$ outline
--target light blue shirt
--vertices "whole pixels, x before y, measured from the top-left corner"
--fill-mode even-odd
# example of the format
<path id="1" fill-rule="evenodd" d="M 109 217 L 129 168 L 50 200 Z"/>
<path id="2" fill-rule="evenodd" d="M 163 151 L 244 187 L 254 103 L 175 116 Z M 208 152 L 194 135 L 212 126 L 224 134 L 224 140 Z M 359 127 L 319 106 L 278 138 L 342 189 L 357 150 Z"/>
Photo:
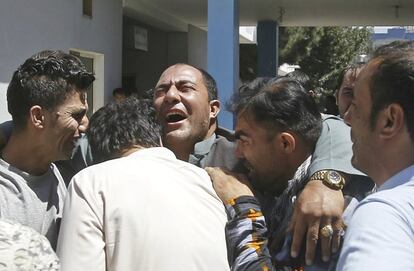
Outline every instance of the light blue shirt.
<path id="1" fill-rule="evenodd" d="M 412 165 L 392 177 L 379 187 L 377 192 L 362 200 L 355 210 L 346 233 L 344 243 L 336 270 L 414 270 L 414 165 Z"/>

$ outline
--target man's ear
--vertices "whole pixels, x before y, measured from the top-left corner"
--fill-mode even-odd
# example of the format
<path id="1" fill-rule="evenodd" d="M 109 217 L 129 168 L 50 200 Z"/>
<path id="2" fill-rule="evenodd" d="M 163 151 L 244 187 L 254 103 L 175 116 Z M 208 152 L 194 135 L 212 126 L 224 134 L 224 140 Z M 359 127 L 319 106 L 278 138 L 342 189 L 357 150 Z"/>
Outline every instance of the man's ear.
<path id="1" fill-rule="evenodd" d="M 210 118 L 216 118 L 217 116 L 220 111 L 220 101 L 218 100 L 212 100 L 209 102 L 210 106 Z"/>
<path id="2" fill-rule="evenodd" d="M 278 140 L 277 140 L 280 145 L 281 149 L 287 154 L 289 154 L 295 151 L 296 145 L 296 141 L 294 136 L 290 133 L 286 132 L 282 132 L 277 136 Z"/>
<path id="3" fill-rule="evenodd" d="M 45 125 L 45 112 L 41 106 L 35 105 L 30 108 L 29 115 L 30 119 L 29 121 L 32 126 L 38 129 L 43 129 Z"/>
<path id="4" fill-rule="evenodd" d="M 404 128 L 405 122 L 405 117 L 403 108 L 399 104 L 393 103 L 385 108 L 379 112 L 377 122 L 379 129 L 379 134 L 381 138 L 386 139 L 391 139 Z"/>

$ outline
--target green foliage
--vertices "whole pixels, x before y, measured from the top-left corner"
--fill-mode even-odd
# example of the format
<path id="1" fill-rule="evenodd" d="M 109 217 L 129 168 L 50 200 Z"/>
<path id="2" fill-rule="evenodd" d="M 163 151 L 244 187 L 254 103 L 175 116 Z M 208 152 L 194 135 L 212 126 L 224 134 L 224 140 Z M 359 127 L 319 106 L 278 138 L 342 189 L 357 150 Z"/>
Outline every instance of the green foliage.
<path id="1" fill-rule="evenodd" d="M 286 63 L 300 65 L 302 71 L 306 73 L 313 79 L 315 88 L 320 88 L 324 95 L 332 94 L 337 87 L 339 75 L 342 69 L 351 63 L 355 59 L 357 55 L 369 53 L 372 46 L 371 41 L 372 29 L 367 27 L 282 27 L 279 30 L 279 46 L 280 50 L 279 59 L 279 64 Z"/>

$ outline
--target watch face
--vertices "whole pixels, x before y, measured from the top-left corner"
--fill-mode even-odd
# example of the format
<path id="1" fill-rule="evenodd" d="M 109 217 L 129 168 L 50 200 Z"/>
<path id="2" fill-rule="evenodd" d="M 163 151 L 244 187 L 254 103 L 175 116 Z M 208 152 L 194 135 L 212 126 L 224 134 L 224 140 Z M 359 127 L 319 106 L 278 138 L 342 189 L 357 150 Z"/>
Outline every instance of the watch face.
<path id="1" fill-rule="evenodd" d="M 328 174 L 328 179 L 334 184 L 340 184 L 341 182 L 341 175 L 335 171 L 329 171 Z"/>

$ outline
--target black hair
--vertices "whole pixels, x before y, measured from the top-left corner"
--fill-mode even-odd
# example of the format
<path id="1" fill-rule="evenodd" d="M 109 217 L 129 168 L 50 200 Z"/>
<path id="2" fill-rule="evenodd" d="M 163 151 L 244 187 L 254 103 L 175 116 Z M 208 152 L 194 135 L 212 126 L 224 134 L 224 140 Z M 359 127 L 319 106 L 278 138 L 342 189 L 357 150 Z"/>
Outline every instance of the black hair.
<path id="1" fill-rule="evenodd" d="M 112 93 L 113 96 L 117 95 L 121 95 L 128 96 L 127 94 L 127 90 L 126 92 L 123 88 L 115 88 Z"/>
<path id="2" fill-rule="evenodd" d="M 266 125 L 275 132 L 292 131 L 296 133 L 313 150 L 321 132 L 322 127 L 321 116 L 314 100 L 307 92 L 300 83 L 293 79 L 285 77 L 275 78 L 270 79 L 266 78 L 259 78 L 248 84 L 241 87 L 237 93 L 233 96 L 231 110 L 239 116 L 247 112 L 251 116 L 259 123 Z"/>
<path id="3" fill-rule="evenodd" d="M 203 80 L 207 89 L 208 93 L 208 99 L 209 101 L 218 99 L 218 93 L 217 84 L 214 78 L 206 71 L 200 68 L 194 67 L 195 68 L 202 74 Z"/>
<path id="4" fill-rule="evenodd" d="M 403 109 L 405 117 L 405 121 L 412 141 L 414 141 L 414 41 L 406 41 L 404 42 L 392 43 L 379 48 L 374 52 L 375 58 L 381 60 L 375 70 L 371 80 L 370 88 L 372 103 L 370 123 L 371 121 L 371 129 L 374 129 L 377 118 L 379 112 L 388 105 L 395 103 L 399 104 Z"/>
<path id="5" fill-rule="evenodd" d="M 306 91 L 310 91 L 314 89 L 311 79 L 306 73 L 298 69 L 297 69 L 292 72 L 288 73 L 286 76 L 287 78 L 291 78 L 297 81 L 304 87 Z"/>
<path id="6" fill-rule="evenodd" d="M 45 50 L 34 55 L 25 61 L 14 73 L 7 90 L 8 110 L 12 117 L 15 128 L 20 129 L 25 126 L 30 109 L 33 105 L 38 105 L 48 110 L 52 110 L 64 102 L 69 92 L 76 91 L 86 91 L 87 88 L 95 79 L 93 75 L 87 71 L 85 67 L 77 57 L 57 50 Z"/>
<path id="7" fill-rule="evenodd" d="M 138 145 L 145 148 L 160 146 L 160 126 L 156 120 L 155 110 L 152 105 L 152 101 L 148 99 L 138 99 L 135 97 L 131 96 L 118 103 L 112 102 L 103 107 L 93 114 L 90 120 L 89 126 L 86 132 L 90 145 L 94 163 L 99 163 L 119 156 L 123 151 L 127 150 L 133 146 Z"/>

